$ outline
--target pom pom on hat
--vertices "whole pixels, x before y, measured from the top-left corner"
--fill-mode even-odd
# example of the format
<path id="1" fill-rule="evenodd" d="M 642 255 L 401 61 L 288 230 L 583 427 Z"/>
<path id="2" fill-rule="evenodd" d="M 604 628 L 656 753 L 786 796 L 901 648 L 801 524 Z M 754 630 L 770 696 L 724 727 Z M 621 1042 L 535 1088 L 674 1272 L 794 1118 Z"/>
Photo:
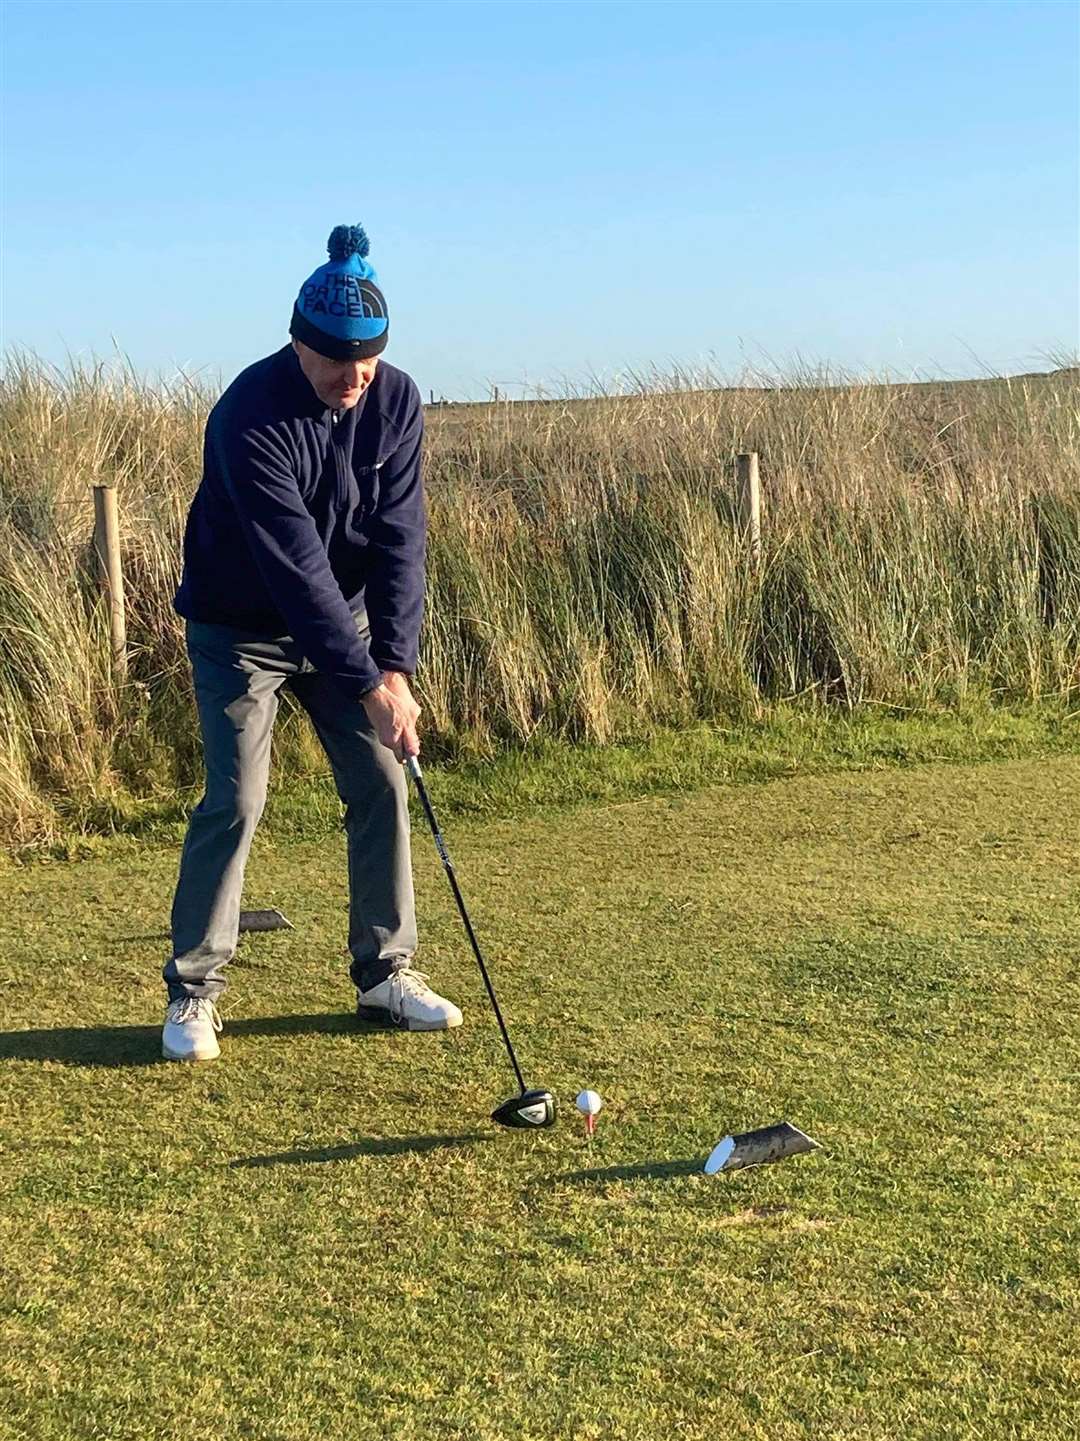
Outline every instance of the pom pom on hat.
<path id="1" fill-rule="evenodd" d="M 327 248 L 331 261 L 340 262 L 347 260 L 351 255 L 356 254 L 362 259 L 368 255 L 370 248 L 370 242 L 362 226 L 358 225 L 339 225 L 334 227 L 328 239 Z"/>

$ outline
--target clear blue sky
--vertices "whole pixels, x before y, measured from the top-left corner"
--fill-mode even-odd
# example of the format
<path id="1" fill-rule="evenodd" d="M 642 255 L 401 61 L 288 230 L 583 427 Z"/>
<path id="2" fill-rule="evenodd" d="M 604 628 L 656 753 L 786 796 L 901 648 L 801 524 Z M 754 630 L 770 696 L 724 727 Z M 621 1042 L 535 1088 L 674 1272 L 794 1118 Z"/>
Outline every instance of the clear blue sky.
<path id="1" fill-rule="evenodd" d="M 1046 351 L 1078 350 L 1079 23 L 1072 0 L 1013 3 L 543 3 L 307 3 L 60 3 L 8 0 L 3 5 L 3 344 L 30 346 L 49 359 L 123 349 L 146 372 L 184 368 L 226 377 L 284 342 L 293 298 L 336 222 L 363 222 L 391 309 L 390 358 L 438 394 L 478 397 L 495 381 L 512 390 L 659 365 L 827 362 L 856 371 L 957 374 L 1042 367 Z"/>

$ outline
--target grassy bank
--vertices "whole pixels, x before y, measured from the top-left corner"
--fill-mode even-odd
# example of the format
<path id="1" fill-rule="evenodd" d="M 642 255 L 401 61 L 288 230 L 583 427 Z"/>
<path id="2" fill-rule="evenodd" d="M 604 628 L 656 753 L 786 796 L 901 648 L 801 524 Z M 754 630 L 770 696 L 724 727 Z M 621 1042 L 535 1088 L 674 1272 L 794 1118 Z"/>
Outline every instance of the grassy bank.
<path id="1" fill-rule="evenodd" d="M 202 1441 L 357 1441 L 394 1435 L 425 1441 L 667 1441 L 833 1441 L 1068 1441 L 1077 1386 L 1079 1140 L 1077 1132 L 1080 758 L 789 779 L 454 827 L 453 853 L 530 1078 L 552 1087 L 567 1110 L 559 1127 L 538 1137 L 494 1132 L 486 1112 L 509 1091 L 508 1069 L 433 848 L 417 849 L 424 961 L 467 1014 L 462 1031 L 440 1037 L 361 1032 L 351 1020 L 344 959 L 345 877 L 339 838 L 255 843 L 251 885 L 292 917 L 295 932 L 247 939 L 231 973 L 221 1062 L 198 1068 L 159 1064 L 160 969 L 175 855 L 150 846 L 77 865 L 0 874 L 0 1138 L 6 1165 L 0 1216 L 0 1436 L 5 1441 Z M 785 1116 L 824 1142 L 817 1156 L 710 1181 L 699 1166 L 719 1135 Z M 608 1100 L 590 1149 L 567 1103 L 587 1083 Z"/>
<path id="2" fill-rule="evenodd" d="M 792 776 L 881 771 L 930 764 L 964 765 L 1080 754 L 1080 708 L 1071 712 L 1059 703 L 1010 707 L 985 705 L 912 714 L 867 707 L 853 713 L 819 707 L 775 706 L 757 722 L 737 721 L 722 726 L 696 723 L 677 730 L 656 730 L 636 741 L 600 745 L 536 738 L 523 748 L 506 748 L 490 758 L 424 761 L 444 824 L 474 817 L 506 819 L 548 810 L 631 801 L 647 795 L 669 795 L 717 784 L 753 784 Z M 67 828 L 48 838 L 9 848 L 5 860 L 19 864 L 113 854 L 150 844 L 179 845 L 199 787 L 147 797 L 113 794 L 83 805 L 65 802 L 58 810 Z M 341 807 L 325 766 L 299 779 L 278 763 L 260 833 L 272 841 L 317 839 L 341 829 Z"/>
<path id="3" fill-rule="evenodd" d="M 982 703 L 1070 707 L 1080 684 L 1080 429 L 1075 371 L 955 386 L 796 385 L 641 394 L 630 398 L 431 412 L 427 471 L 431 506 L 430 600 L 420 683 L 431 755 L 464 763 L 555 740 L 596 746 L 641 741 L 663 728 L 755 726 L 782 705 L 850 712 L 869 707 L 930 711 Z M 183 517 L 199 475 L 201 430 L 212 396 L 191 385 L 164 392 L 96 368 L 55 375 L 30 361 L 9 363 L 0 386 L 0 836 L 18 846 L 177 796 L 197 781 L 198 753 L 180 625 L 169 604 L 177 580 Z M 119 486 L 130 611 L 131 682 L 118 691 L 108 678 L 104 615 L 87 567 L 92 482 Z M 760 575 L 749 568 L 733 522 L 733 456 L 749 448 L 762 454 L 767 541 Z M 292 778 L 319 772 L 324 762 L 298 717 L 286 717 L 278 738 L 278 767 Z"/>

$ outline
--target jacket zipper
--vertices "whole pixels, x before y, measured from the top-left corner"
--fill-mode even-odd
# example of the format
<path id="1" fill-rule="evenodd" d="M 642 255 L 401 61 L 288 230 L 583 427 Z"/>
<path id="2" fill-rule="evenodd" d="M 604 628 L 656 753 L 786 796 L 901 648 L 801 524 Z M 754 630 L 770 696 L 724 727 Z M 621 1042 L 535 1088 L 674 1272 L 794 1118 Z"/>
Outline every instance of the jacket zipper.
<path id="1" fill-rule="evenodd" d="M 337 483 L 336 490 L 336 509 L 340 513 L 347 504 L 349 492 L 346 468 L 340 445 L 336 439 L 336 431 L 341 419 L 341 413 L 337 411 L 331 411 L 330 443 L 334 456 Z"/>

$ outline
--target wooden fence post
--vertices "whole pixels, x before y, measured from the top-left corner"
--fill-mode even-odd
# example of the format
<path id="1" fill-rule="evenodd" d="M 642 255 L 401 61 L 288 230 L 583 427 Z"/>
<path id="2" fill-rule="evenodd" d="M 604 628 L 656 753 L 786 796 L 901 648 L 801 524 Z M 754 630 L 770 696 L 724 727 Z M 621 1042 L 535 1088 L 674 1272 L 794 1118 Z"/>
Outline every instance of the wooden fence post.
<path id="1" fill-rule="evenodd" d="M 115 487 L 96 483 L 93 488 L 95 516 L 94 540 L 102 586 L 109 608 L 110 647 L 114 673 L 118 680 L 125 681 L 127 672 L 125 601 L 120 549 L 117 499 Z"/>
<path id="2" fill-rule="evenodd" d="M 761 499 L 758 452 L 737 455 L 738 509 L 740 532 L 748 544 L 752 563 L 756 569 L 761 563 Z"/>

